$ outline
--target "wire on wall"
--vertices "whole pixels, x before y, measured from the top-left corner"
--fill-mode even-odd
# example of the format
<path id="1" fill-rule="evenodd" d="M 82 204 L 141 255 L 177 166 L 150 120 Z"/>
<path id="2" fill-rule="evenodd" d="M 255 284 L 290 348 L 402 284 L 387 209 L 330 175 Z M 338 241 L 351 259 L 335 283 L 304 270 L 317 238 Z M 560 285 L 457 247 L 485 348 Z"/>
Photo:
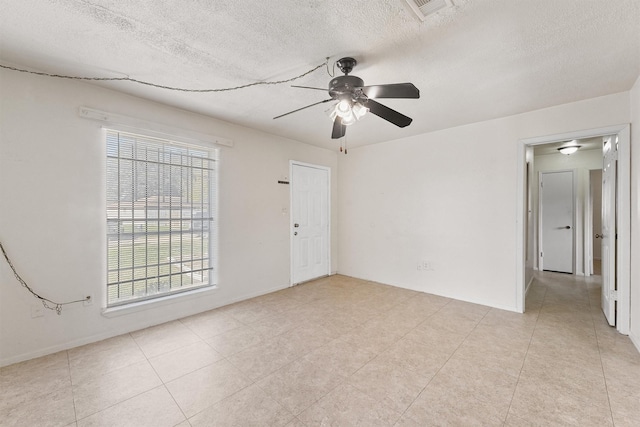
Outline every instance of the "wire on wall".
<path id="1" fill-rule="evenodd" d="M 330 76 L 328 64 L 329 58 L 328 56 L 324 62 L 311 69 L 306 72 L 294 77 L 288 79 L 273 81 L 259 81 L 238 86 L 226 88 L 204 89 L 194 89 L 168 86 L 140 80 L 128 77 L 99 77 L 73 76 L 33 71 L 0 64 L 0 68 L 18 72 L 54 78 L 90 81 L 126 81 L 148 86 L 175 91 L 197 93 L 208 93 L 232 91 L 260 85 L 277 85 L 291 82 L 306 76 L 325 66 Z"/>
<path id="2" fill-rule="evenodd" d="M 6 252 L 4 247 L 0 241 L 0 248 L 3 254 L 5 259 L 19 283 L 31 293 L 32 295 L 40 300 L 45 308 L 56 311 L 57 315 L 61 315 L 62 311 L 62 307 L 65 305 L 82 302 L 89 300 L 89 298 L 73 301 L 58 303 L 41 296 L 31 289 L 29 286 L 21 277 L 17 272 Z"/>

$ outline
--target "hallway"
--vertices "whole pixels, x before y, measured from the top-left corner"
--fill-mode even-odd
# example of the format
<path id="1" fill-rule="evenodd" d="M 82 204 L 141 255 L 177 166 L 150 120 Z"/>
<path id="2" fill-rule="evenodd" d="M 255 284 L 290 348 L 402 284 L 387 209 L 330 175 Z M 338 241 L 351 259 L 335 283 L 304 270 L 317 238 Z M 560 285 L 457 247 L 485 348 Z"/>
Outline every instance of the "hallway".
<path id="1" fill-rule="evenodd" d="M 515 416 L 534 422 L 538 418 L 538 425 L 611 425 L 611 420 L 618 426 L 635 426 L 640 415 L 640 355 L 627 336 L 620 335 L 613 327 L 609 327 L 600 308 L 601 276 L 584 277 L 548 272 L 537 272 L 526 302 L 527 315 L 537 316 L 534 329 L 508 417 Z M 514 422 L 507 425 L 532 425 L 528 423 Z"/>

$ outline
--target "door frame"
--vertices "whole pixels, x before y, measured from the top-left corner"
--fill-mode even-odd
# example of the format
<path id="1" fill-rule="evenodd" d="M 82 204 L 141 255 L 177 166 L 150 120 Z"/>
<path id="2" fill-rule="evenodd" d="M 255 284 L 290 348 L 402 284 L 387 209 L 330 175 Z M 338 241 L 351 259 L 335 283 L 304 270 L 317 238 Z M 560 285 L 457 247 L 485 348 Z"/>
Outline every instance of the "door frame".
<path id="1" fill-rule="evenodd" d="M 577 234 L 575 229 L 576 223 L 576 200 L 577 188 L 576 171 L 573 169 L 562 169 L 564 170 L 542 171 L 538 171 L 538 212 L 537 219 L 538 237 L 537 248 L 538 270 L 544 270 L 544 259 L 540 254 L 543 250 L 543 235 L 542 231 L 543 221 L 543 203 L 541 195 L 542 191 L 542 179 L 544 174 L 555 173 L 571 173 L 572 181 L 571 185 L 572 189 L 571 201 L 572 203 L 571 226 L 572 235 L 571 236 L 572 249 L 571 264 L 572 274 L 575 275 L 577 270 L 576 248 L 577 244 L 576 238 Z"/>
<path id="2" fill-rule="evenodd" d="M 525 305 L 525 266 L 526 218 L 526 197 L 527 191 L 525 187 L 526 159 L 525 154 L 528 147 L 569 140 L 614 135 L 618 137 L 618 159 L 619 177 L 617 185 L 618 195 L 618 223 L 617 256 L 618 262 L 616 270 L 618 277 L 618 303 L 616 329 L 623 334 L 628 334 L 630 327 L 630 226 L 631 219 L 630 132 L 630 124 L 627 123 L 605 127 L 529 138 L 519 139 L 517 147 L 517 170 L 516 225 L 517 229 L 516 238 L 516 310 L 524 313 Z"/>
<path id="3" fill-rule="evenodd" d="M 327 173 L 327 219 L 326 240 L 327 238 L 326 262 L 327 268 L 326 275 L 330 275 L 331 271 L 331 232 L 332 228 L 331 205 L 331 169 L 330 167 L 293 160 L 289 161 L 289 177 L 290 181 L 289 202 L 289 219 L 290 241 L 290 274 L 289 287 L 296 285 L 293 280 L 294 276 L 294 254 L 293 250 L 294 244 L 294 235 L 293 202 L 293 170 L 295 166 L 308 167 L 323 170 Z"/>

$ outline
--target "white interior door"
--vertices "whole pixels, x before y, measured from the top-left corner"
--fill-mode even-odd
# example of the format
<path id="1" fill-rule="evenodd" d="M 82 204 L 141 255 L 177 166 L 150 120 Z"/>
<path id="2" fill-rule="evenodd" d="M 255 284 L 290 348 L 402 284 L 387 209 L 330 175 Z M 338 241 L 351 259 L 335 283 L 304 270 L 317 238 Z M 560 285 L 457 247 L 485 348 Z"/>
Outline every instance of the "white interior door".
<path id="1" fill-rule="evenodd" d="M 574 220 L 573 171 L 543 172 L 540 179 L 541 246 L 541 265 L 543 270 L 569 273 L 573 273 L 574 243 L 574 229 L 573 224 Z"/>
<path id="2" fill-rule="evenodd" d="M 613 326 L 616 322 L 616 300 L 615 296 L 616 284 L 616 211 L 617 199 L 616 195 L 617 159 L 617 144 L 614 137 L 604 137 L 603 158 L 602 185 L 602 231 L 601 235 L 602 239 L 601 248 L 602 290 L 602 296 L 601 301 L 602 309 L 609 324 Z"/>
<path id="3" fill-rule="evenodd" d="M 315 166 L 296 163 L 291 162 L 291 236 L 292 258 L 291 278 L 292 284 L 296 284 L 330 274 L 329 249 L 330 224 L 329 203 L 329 169 Z"/>

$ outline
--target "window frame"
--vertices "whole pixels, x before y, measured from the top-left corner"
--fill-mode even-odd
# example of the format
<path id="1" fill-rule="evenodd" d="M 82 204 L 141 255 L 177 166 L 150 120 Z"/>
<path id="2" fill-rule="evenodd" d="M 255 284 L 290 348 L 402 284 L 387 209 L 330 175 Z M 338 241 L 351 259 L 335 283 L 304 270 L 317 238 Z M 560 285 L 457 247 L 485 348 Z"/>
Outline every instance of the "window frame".
<path id="1" fill-rule="evenodd" d="M 105 146 L 105 226 L 106 250 L 104 298 L 105 304 L 105 312 L 113 312 L 158 302 L 206 292 L 217 288 L 218 237 L 218 182 L 219 148 L 212 144 L 201 141 L 195 141 L 190 138 L 188 143 L 182 138 L 164 133 L 157 137 L 155 132 L 140 130 L 122 129 L 118 126 L 103 126 L 103 139 Z M 189 230 L 187 234 L 191 235 L 191 248 L 193 248 L 193 235 L 202 234 L 203 227 L 198 230 L 193 227 L 194 221 L 206 221 L 208 225 L 208 241 L 206 246 L 208 251 L 208 283 L 199 285 L 189 286 L 172 289 L 171 278 L 190 273 L 181 270 L 176 273 L 169 272 L 169 290 L 149 293 L 147 287 L 143 295 L 114 301 L 110 300 L 109 286 L 121 286 L 124 282 L 119 280 L 115 283 L 109 281 L 110 267 L 110 241 L 113 237 L 108 224 L 115 221 L 109 218 L 110 203 L 109 199 L 109 168 L 107 164 L 110 158 L 120 162 L 123 158 L 118 147 L 118 155 L 110 157 L 108 137 L 113 134 L 117 136 L 124 135 L 135 140 L 136 145 L 139 140 L 144 144 L 155 142 L 162 146 L 162 153 L 175 149 L 182 153 L 186 150 L 203 151 L 207 153 L 206 160 L 211 164 L 210 168 L 200 168 L 207 171 L 208 185 L 208 198 L 209 220 L 199 220 L 194 217 L 194 206 L 192 200 L 189 208 L 191 216 L 183 217 L 183 201 L 180 202 L 180 218 L 175 220 L 169 207 L 169 217 L 165 221 L 169 222 L 169 236 L 170 248 L 175 236 L 180 236 L 180 242 L 184 241 L 184 221 L 189 222 Z M 145 224 L 155 220 L 158 224 L 156 232 L 158 244 L 158 253 L 160 253 L 161 233 L 159 228 L 161 207 L 159 194 L 157 202 L 158 218 L 150 218 L 148 207 L 149 200 L 145 198 L 144 218 L 137 218 L 133 207 L 136 201 L 133 196 L 134 178 L 132 178 L 132 208 L 130 222 L 141 221 Z M 198 168 L 192 164 L 179 166 L 158 161 L 158 168 L 164 167 L 169 168 L 180 167 L 181 175 L 185 169 L 192 180 L 192 172 Z M 148 237 L 149 233 L 147 225 L 144 232 L 145 238 L 144 264 L 145 272 L 144 280 L 149 281 Z M 120 229 L 121 220 L 120 216 L 121 206 L 117 200 L 118 218 L 116 222 L 118 226 L 116 245 L 121 246 Z M 137 154 L 133 154 L 128 160 L 132 162 L 132 172 L 136 167 L 136 161 L 140 163 L 149 161 L 139 158 Z M 133 294 L 135 278 L 133 271 L 137 266 L 132 263 L 131 270 L 131 291 Z M 171 220 L 180 222 L 179 231 L 172 233 Z M 119 251 L 116 262 L 119 271 L 122 267 Z M 123 176 L 118 171 L 117 180 L 119 186 L 123 180 Z M 144 187 L 149 188 L 149 180 L 145 178 Z M 194 261 L 192 257 L 184 263 L 191 263 L 192 268 Z M 158 261 L 158 274 L 156 278 L 160 278 L 160 264 Z M 136 244 L 132 241 L 132 254 Z M 184 255 L 181 245 L 180 258 Z M 133 227 L 130 235 L 136 234 Z M 170 259 L 169 266 L 173 265 L 174 261 Z M 169 198 L 174 196 L 169 190 Z M 117 147 L 122 146 L 118 140 Z M 160 190 L 160 183 L 158 183 L 158 193 Z M 118 190 L 119 199 L 122 193 Z M 203 257 L 197 261 L 204 261 Z M 169 182 L 169 187 L 174 183 Z"/>

